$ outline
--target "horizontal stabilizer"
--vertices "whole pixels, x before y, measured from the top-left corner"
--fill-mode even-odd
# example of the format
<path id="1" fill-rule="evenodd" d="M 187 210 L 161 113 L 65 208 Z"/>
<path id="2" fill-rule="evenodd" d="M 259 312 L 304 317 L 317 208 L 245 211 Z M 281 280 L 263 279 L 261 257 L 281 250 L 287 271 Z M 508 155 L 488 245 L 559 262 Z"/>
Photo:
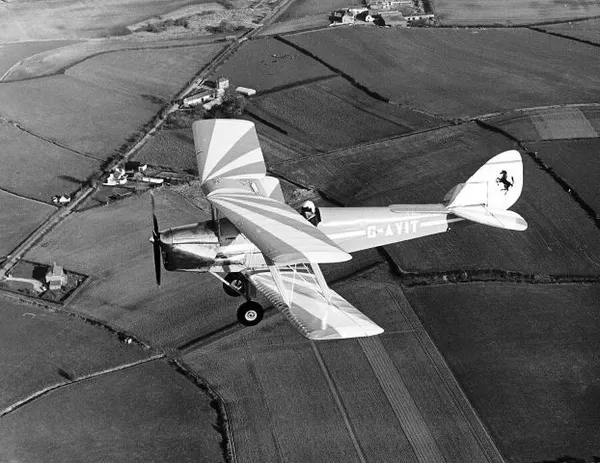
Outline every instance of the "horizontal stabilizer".
<path id="1" fill-rule="evenodd" d="M 291 292 L 291 301 L 289 305 L 285 302 L 271 273 L 267 272 L 250 272 L 246 275 L 250 281 L 276 308 L 280 310 L 293 325 L 306 337 L 313 340 L 331 340 L 371 336 L 381 334 L 384 330 L 359 311 L 341 296 L 334 291 L 328 288 L 329 302 L 324 296 L 319 285 L 312 279 L 312 273 L 300 271 L 282 270 L 281 275 L 282 284 L 286 290 Z"/>
<path id="2" fill-rule="evenodd" d="M 490 209 L 480 205 L 478 206 L 473 206 L 453 207 L 448 210 L 459 217 L 475 222 L 494 227 L 499 228 L 520 231 L 526 230 L 528 226 L 526 220 L 515 212 L 509 210 L 495 209 Z"/>

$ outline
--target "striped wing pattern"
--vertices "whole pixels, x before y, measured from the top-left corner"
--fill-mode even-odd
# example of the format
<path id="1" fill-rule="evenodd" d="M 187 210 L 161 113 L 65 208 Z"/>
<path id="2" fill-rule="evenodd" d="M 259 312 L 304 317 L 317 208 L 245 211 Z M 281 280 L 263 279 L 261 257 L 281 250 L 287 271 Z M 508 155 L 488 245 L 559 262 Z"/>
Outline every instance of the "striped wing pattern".
<path id="1" fill-rule="evenodd" d="M 267 271 L 248 272 L 246 276 L 255 287 L 264 294 L 269 301 L 284 314 L 289 321 L 306 337 L 313 340 L 331 340 L 371 336 L 381 334 L 384 330 L 359 311 L 341 296 L 329 288 L 332 302 L 328 302 L 323 296 L 319 287 L 308 272 L 295 272 L 290 271 L 281 271 L 284 285 L 288 291 L 293 289 L 290 306 L 285 303 L 271 274 Z"/>
<path id="2" fill-rule="evenodd" d="M 193 122 L 192 127 L 199 173 L 202 183 L 215 178 L 262 178 L 266 173 L 263 155 L 259 143 L 254 124 L 250 121 L 230 119 L 212 119 Z"/>
<path id="3" fill-rule="evenodd" d="M 310 262 L 314 263 L 339 262 L 348 260 L 352 257 L 340 248 L 322 232 L 312 225 L 289 206 L 273 198 L 247 193 L 239 193 L 221 194 L 217 191 L 208 195 L 208 199 L 249 239 L 256 245 L 267 258 L 277 264 L 289 264 Z"/>

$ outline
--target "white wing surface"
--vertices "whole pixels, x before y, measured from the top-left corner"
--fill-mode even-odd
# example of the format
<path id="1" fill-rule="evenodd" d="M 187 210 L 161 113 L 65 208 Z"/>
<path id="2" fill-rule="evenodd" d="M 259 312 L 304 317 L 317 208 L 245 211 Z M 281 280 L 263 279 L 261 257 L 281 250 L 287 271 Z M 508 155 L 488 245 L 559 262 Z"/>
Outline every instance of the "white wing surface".
<path id="1" fill-rule="evenodd" d="M 328 288 L 329 302 L 311 271 L 307 269 L 302 270 L 282 269 L 280 272 L 283 285 L 290 295 L 290 304 L 286 303 L 270 271 L 252 271 L 245 274 L 248 279 L 276 308 L 280 310 L 293 325 L 306 337 L 313 340 L 330 340 L 371 336 L 381 334 L 384 330 L 359 311 L 341 296 L 334 291 Z"/>
<path id="2" fill-rule="evenodd" d="M 254 124 L 250 121 L 231 119 L 210 119 L 193 122 L 192 127 L 200 178 L 203 183 L 216 178 L 260 178 L 266 175 L 266 170 L 263 155 L 259 143 Z"/>
<path id="3" fill-rule="evenodd" d="M 207 197 L 219 210 L 226 217 L 251 241 L 255 244 L 266 257 L 276 264 L 315 263 L 339 262 L 351 259 L 351 255 L 344 251 L 322 232 L 315 227 L 289 206 L 273 198 L 251 193 L 217 193 L 210 193 Z"/>
<path id="4" fill-rule="evenodd" d="M 336 262 L 348 260 L 352 257 L 315 227 L 283 202 L 283 195 L 278 180 L 266 175 L 266 170 L 254 124 L 250 121 L 230 119 L 194 121 L 193 130 L 198 166 L 204 192 L 209 200 L 243 234 L 259 248 L 266 258 L 276 264 Z"/>

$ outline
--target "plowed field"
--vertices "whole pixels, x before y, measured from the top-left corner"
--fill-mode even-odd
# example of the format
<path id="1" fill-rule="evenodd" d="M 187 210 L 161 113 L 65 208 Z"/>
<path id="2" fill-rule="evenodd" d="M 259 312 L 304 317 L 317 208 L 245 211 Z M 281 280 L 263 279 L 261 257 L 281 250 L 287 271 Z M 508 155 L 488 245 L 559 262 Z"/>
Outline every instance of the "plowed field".
<path id="1" fill-rule="evenodd" d="M 350 27 L 330 29 L 316 33 L 291 35 L 287 38 L 353 78 L 359 83 L 391 100 L 431 113 L 451 118 L 478 115 L 511 109 L 563 103 L 587 103 L 596 99 L 600 88 L 600 64 L 596 47 L 525 29 L 395 29 Z"/>
<path id="2" fill-rule="evenodd" d="M 506 132 L 521 141 L 537 141 L 563 139 L 595 138 L 600 136 L 600 105 L 588 105 L 584 106 L 572 106 L 519 111 L 486 119 L 485 122 Z"/>
<path id="3" fill-rule="evenodd" d="M 197 173 L 198 170 L 191 127 L 187 129 L 162 130 L 152 137 L 135 155 L 135 160 L 145 163 L 174 168 L 174 169 L 192 171 Z"/>
<path id="4" fill-rule="evenodd" d="M 32 42 L 18 43 L 0 44 L 0 76 L 4 75 L 10 68 L 25 59 L 48 50 L 61 47 L 75 43 L 76 42 L 59 40 L 57 41 L 50 41 Z"/>
<path id="5" fill-rule="evenodd" d="M 350 84 L 344 78 L 338 77 L 291 88 L 252 99 L 252 105 L 247 109 L 251 114 L 255 114 L 286 132 L 290 137 L 299 139 L 309 143 L 316 148 L 326 150 L 343 147 L 384 138 L 438 125 L 438 121 L 419 113 L 374 99 Z"/>
<path id="6" fill-rule="evenodd" d="M 488 427 L 508 461 L 549 461 L 565 455 L 585 459 L 597 452 L 600 409 L 597 399 L 600 358 L 598 352 L 600 338 L 597 328 L 600 285 L 529 285 L 486 283 L 435 286 L 409 289 L 405 294 L 445 358 L 468 397 Z"/>

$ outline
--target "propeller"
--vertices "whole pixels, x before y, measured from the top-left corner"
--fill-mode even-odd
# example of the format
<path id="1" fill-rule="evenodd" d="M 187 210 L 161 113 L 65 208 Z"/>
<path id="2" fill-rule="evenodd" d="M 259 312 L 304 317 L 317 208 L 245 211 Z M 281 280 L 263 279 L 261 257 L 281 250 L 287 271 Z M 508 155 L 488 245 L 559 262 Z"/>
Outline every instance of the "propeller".
<path id="1" fill-rule="evenodd" d="M 154 257 L 154 265 L 157 285 L 160 286 L 161 280 L 161 244 L 158 223 L 155 213 L 155 204 L 154 195 L 151 191 L 151 204 L 153 224 L 152 238 Z"/>

